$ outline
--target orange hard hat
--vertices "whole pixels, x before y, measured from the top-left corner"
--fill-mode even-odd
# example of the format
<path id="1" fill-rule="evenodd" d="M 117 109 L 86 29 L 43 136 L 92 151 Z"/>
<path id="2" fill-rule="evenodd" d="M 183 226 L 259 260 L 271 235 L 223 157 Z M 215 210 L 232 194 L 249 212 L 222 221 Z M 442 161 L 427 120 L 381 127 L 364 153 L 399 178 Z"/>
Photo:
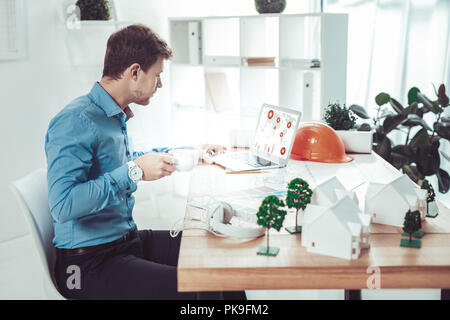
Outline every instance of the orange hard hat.
<path id="1" fill-rule="evenodd" d="M 353 157 L 349 156 L 345 153 L 344 143 L 332 128 L 324 124 L 315 122 L 305 122 L 307 123 L 302 123 L 297 131 L 290 158 L 296 160 L 313 161 L 331 163 L 345 163 L 353 160 Z"/>

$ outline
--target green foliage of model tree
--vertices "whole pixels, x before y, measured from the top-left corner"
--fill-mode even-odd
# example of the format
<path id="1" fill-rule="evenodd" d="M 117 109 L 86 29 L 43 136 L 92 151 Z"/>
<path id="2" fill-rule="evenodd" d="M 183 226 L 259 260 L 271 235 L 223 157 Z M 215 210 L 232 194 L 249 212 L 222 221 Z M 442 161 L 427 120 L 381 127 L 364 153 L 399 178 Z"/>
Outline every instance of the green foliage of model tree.
<path id="1" fill-rule="evenodd" d="M 441 140 L 450 141 L 450 117 L 443 117 L 444 110 L 449 107 L 449 98 L 446 93 L 445 85 L 441 84 L 437 91 L 435 88 L 436 100 L 431 100 L 416 87 L 410 89 L 407 96 L 408 106 L 404 107 L 400 102 L 393 98 L 387 93 L 382 92 L 374 98 L 378 108 L 372 124 L 367 123 L 365 126 L 375 131 L 373 137 L 373 150 L 392 165 L 405 173 L 414 181 L 419 184 L 421 180 L 428 176 L 436 175 L 440 193 L 447 193 L 450 188 L 450 177 L 447 171 L 441 168 L 440 153 L 446 160 L 450 158 L 443 150 L 439 150 Z M 371 119 L 364 108 L 357 105 L 353 105 L 349 108 L 358 116 L 363 119 Z M 393 132 L 402 132 L 405 136 L 405 143 L 394 145 L 389 135 Z M 436 117 L 434 123 L 428 123 L 424 119 L 425 114 L 432 114 Z"/>
<path id="2" fill-rule="evenodd" d="M 421 226 L 421 220 L 420 213 L 418 210 L 414 211 L 408 210 L 407 214 L 406 212 L 403 228 L 403 231 L 408 234 L 409 234 L 409 242 L 411 242 L 413 233 L 420 230 Z"/>
<path id="3" fill-rule="evenodd" d="M 289 182 L 287 192 L 286 203 L 289 208 L 296 208 L 296 223 L 295 227 L 298 228 L 298 213 L 300 209 L 304 210 L 311 201 L 312 191 L 309 187 L 309 185 L 306 181 L 299 178 L 296 178 Z"/>
<path id="4" fill-rule="evenodd" d="M 279 13 L 283 12 L 286 6 L 286 0 L 255 0 L 255 5 L 257 12 L 261 14 L 266 13 Z"/>
<path id="5" fill-rule="evenodd" d="M 351 110 L 345 106 L 345 104 L 341 107 L 339 103 L 334 103 L 328 105 L 325 111 L 324 118 L 325 122 L 331 127 L 335 130 L 349 130 L 355 127 L 356 122 L 356 118 Z"/>
<path id="6" fill-rule="evenodd" d="M 436 196 L 434 189 L 427 179 L 423 179 L 420 185 L 421 185 L 421 189 L 426 189 L 427 191 L 427 203 L 432 202 L 435 200 L 435 196 Z"/>
<path id="7" fill-rule="evenodd" d="M 78 0 L 75 4 L 80 8 L 81 20 L 110 20 L 110 9 L 109 4 L 107 0 Z"/>
<path id="8" fill-rule="evenodd" d="M 272 195 L 265 198 L 262 202 L 257 213 L 257 224 L 267 228 L 267 250 L 269 247 L 269 231 L 272 227 L 278 231 L 280 230 L 284 221 L 286 214 L 286 210 L 283 209 L 285 206 L 284 202 L 277 197 Z"/>

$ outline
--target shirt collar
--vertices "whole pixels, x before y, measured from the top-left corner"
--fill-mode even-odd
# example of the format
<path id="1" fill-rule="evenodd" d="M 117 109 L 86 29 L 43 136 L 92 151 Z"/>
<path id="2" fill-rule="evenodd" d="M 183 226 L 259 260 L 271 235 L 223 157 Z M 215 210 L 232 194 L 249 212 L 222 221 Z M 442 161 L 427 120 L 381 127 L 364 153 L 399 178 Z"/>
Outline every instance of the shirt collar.
<path id="1" fill-rule="evenodd" d="M 112 117 L 116 115 L 122 115 L 126 116 L 126 121 L 134 116 L 132 111 L 129 106 L 125 107 L 124 111 L 121 109 L 108 93 L 98 82 L 96 82 L 88 95 L 91 100 L 98 106 L 103 110 L 108 117 Z"/>

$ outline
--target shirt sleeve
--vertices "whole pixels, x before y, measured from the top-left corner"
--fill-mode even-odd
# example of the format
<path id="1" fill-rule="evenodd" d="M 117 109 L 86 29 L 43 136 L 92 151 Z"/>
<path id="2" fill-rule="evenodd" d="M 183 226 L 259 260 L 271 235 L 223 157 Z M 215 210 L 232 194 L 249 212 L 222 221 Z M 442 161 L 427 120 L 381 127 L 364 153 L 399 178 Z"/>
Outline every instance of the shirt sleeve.
<path id="1" fill-rule="evenodd" d="M 51 122 L 46 135 L 45 147 L 48 169 L 47 175 L 48 185 L 49 205 L 53 219 L 59 223 L 63 223 L 78 218 L 98 212 L 111 205 L 119 204 L 119 198 L 130 189 L 135 190 L 137 185 L 128 177 L 128 166 L 125 164 L 95 179 L 88 180 L 89 174 L 93 161 L 95 146 L 98 142 L 95 133 L 95 127 L 81 114 L 65 114 L 56 116 Z"/>

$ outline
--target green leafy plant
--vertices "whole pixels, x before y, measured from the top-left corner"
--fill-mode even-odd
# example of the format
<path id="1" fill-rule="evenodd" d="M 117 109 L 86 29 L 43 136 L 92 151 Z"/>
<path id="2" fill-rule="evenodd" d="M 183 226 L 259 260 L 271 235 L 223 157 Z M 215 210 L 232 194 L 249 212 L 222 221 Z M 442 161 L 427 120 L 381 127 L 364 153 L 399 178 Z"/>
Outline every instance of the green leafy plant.
<path id="1" fill-rule="evenodd" d="M 286 0 L 255 0 L 255 5 L 257 12 L 261 14 L 266 13 L 279 13 L 283 12 L 286 6 Z"/>
<path id="2" fill-rule="evenodd" d="M 268 253 L 270 249 L 269 244 L 269 231 L 272 227 L 278 231 L 280 230 L 284 221 L 286 214 L 286 210 L 283 209 L 285 206 L 284 202 L 277 197 L 272 195 L 265 198 L 262 202 L 257 213 L 257 224 L 262 226 L 266 228 L 267 232 L 267 245 L 266 250 Z"/>
<path id="3" fill-rule="evenodd" d="M 295 178 L 289 182 L 288 187 L 286 199 L 286 203 L 289 208 L 296 208 L 296 220 L 294 228 L 286 228 L 288 232 L 292 233 L 296 233 L 301 232 L 301 227 L 298 226 L 298 213 L 300 209 L 304 210 L 311 201 L 311 197 L 313 192 L 309 187 L 309 185 L 306 181 L 299 178 Z"/>
<path id="4" fill-rule="evenodd" d="M 81 17 L 79 18 L 82 20 L 110 20 L 110 6 L 108 0 L 78 0 L 76 3 L 80 10 Z"/>
<path id="5" fill-rule="evenodd" d="M 373 138 L 373 150 L 392 165 L 406 173 L 414 182 L 419 183 L 424 177 L 436 175 L 438 179 L 438 185 L 440 193 L 447 193 L 450 187 L 450 175 L 441 168 L 439 151 L 445 158 L 450 159 L 443 151 L 439 149 L 441 139 L 450 140 L 450 118 L 441 116 L 444 111 L 449 105 L 449 99 L 446 93 L 445 85 L 441 84 L 436 92 L 437 100 L 431 100 L 416 87 L 411 88 L 408 93 L 408 106 L 406 107 L 386 93 L 380 93 L 374 98 L 378 108 L 372 124 L 366 123 L 365 127 L 373 128 L 375 132 Z M 389 136 L 393 131 L 404 132 L 405 138 L 405 143 L 395 145 Z M 357 105 L 353 105 L 349 108 L 359 117 L 363 119 L 371 119 L 365 109 Z M 435 115 L 435 122 L 430 126 L 424 119 L 424 115 L 430 113 Z"/>
<path id="6" fill-rule="evenodd" d="M 331 127 L 335 130 L 349 130 L 355 127 L 356 122 L 356 118 L 351 110 L 345 106 L 345 104 L 341 107 L 339 103 L 333 103 L 328 105 L 325 111 L 324 118 L 325 122 Z"/>

